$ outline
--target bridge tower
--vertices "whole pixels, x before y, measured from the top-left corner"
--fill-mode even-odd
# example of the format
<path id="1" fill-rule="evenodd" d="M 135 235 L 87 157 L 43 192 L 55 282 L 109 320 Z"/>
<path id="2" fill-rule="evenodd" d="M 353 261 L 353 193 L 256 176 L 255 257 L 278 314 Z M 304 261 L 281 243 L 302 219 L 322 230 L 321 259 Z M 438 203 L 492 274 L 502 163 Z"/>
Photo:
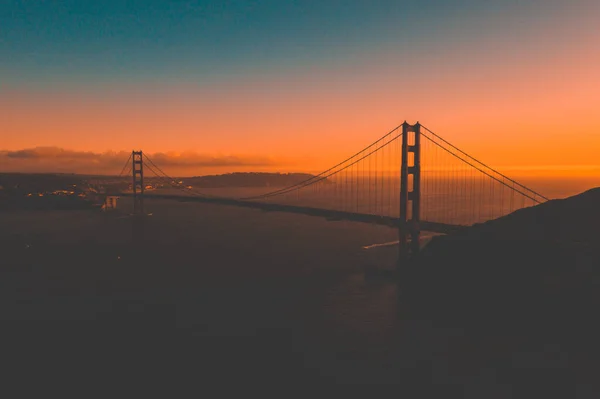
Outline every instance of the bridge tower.
<path id="1" fill-rule="evenodd" d="M 144 213 L 144 191 L 145 187 L 144 183 L 143 164 L 143 155 L 142 151 L 132 151 L 132 179 L 133 201 L 133 215 L 140 215 Z"/>
<path id="2" fill-rule="evenodd" d="M 421 146 L 420 139 L 421 127 L 418 122 L 414 125 L 410 125 L 405 121 L 402 125 L 401 166 L 400 187 L 400 210 L 399 233 L 399 262 L 406 260 L 411 256 L 419 252 L 420 233 L 419 222 L 420 217 L 421 161 Z M 410 236 L 410 245 L 408 240 Z"/>

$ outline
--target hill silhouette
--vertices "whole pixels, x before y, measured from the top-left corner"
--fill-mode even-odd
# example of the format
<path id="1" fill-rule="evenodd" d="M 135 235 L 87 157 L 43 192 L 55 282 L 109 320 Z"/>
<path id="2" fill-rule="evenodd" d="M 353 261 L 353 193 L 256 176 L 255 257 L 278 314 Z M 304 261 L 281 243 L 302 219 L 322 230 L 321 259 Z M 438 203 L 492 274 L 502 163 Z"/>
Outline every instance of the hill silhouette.
<path id="1" fill-rule="evenodd" d="M 530 366 L 554 382 L 535 385 L 551 387 L 559 380 L 567 386 L 574 381 L 599 387 L 591 375 L 600 356 L 600 325 L 597 314 L 600 303 L 600 208 L 600 187 L 566 199 L 549 201 L 533 207 L 522 209 L 504 217 L 468 228 L 456 234 L 434 238 L 405 272 L 403 288 L 416 318 L 431 320 L 435 323 L 461 329 L 471 342 L 480 342 L 481 358 L 496 367 L 504 368 L 512 381 L 519 375 L 510 364 L 518 354 L 526 354 L 537 361 L 538 366 Z M 557 375 L 543 374 L 549 370 L 560 371 Z M 521 374 L 524 379 L 530 378 L 531 374 Z M 548 358 L 560 359 L 553 364 Z"/>
<path id="2" fill-rule="evenodd" d="M 503 217 L 476 225 L 462 232 L 462 236 L 479 237 L 494 239 L 517 239 L 591 243 L 600 240 L 600 231 L 597 226 L 600 219 L 600 210 L 598 206 L 600 202 L 600 188 L 595 188 L 578 195 L 564 199 L 551 200 L 537 206 L 521 209 Z"/>
<path id="3" fill-rule="evenodd" d="M 437 293 L 445 292 L 444 303 L 437 303 L 436 307 L 445 307 L 447 314 L 452 314 L 493 308 L 492 304 L 514 316 L 528 306 L 535 304 L 543 306 L 560 297 L 566 296 L 561 308 L 585 294 L 600 299 L 600 291 L 595 292 L 600 279 L 600 246 L 600 232 L 598 228 L 600 220 L 600 187 L 575 196 L 560 200 L 552 200 L 536 206 L 522 209 L 501 218 L 467 228 L 455 234 L 435 237 L 418 257 L 407 273 L 419 283 L 415 284 L 423 294 L 431 290 Z M 498 319 L 499 314 L 488 314 L 492 318 Z"/>

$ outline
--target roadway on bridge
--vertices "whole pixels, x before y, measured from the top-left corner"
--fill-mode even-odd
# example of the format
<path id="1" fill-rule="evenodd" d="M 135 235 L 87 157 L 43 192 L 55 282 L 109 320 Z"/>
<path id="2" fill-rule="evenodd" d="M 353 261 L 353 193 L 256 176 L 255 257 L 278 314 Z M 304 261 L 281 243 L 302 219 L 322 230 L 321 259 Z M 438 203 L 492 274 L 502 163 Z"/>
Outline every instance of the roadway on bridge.
<path id="1" fill-rule="evenodd" d="M 208 203 L 251 208 L 257 209 L 268 212 L 281 212 L 301 214 L 311 216 L 322 217 L 332 221 L 349 221 L 369 223 L 394 227 L 398 226 L 399 218 L 393 217 L 323 209 L 301 206 L 270 203 L 243 200 L 219 197 L 209 197 L 187 196 L 168 194 L 145 194 L 146 198 L 150 198 L 188 202 Z M 436 222 L 420 221 L 420 227 L 422 231 L 428 231 L 443 234 L 449 234 L 462 230 L 465 226 L 454 225 Z M 126 197 L 132 197 L 133 193 L 120 193 L 116 195 Z"/>

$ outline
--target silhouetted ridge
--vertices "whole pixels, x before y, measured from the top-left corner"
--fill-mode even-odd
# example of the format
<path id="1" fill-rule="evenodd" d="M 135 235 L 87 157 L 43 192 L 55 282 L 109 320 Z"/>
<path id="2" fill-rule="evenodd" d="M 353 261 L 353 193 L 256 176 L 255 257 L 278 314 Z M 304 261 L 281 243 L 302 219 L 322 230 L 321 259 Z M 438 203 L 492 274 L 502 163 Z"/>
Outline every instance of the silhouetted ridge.
<path id="1" fill-rule="evenodd" d="M 503 217 L 480 224 L 465 230 L 461 234 L 472 237 L 482 237 L 504 239 L 555 240 L 567 242 L 590 242 L 600 240 L 600 231 L 598 227 L 600 222 L 600 188 L 594 188 L 583 193 L 564 199 L 552 200 L 536 206 L 521 209 Z"/>
<path id="2" fill-rule="evenodd" d="M 600 332 L 596 314 L 600 301 L 600 212 L 600 187 L 566 199 L 550 201 L 533 207 L 522 209 L 504 217 L 468 228 L 456 234 L 435 237 L 408 269 L 405 287 L 406 293 L 420 317 L 457 324 L 464 328 L 486 329 L 517 338 L 530 337 L 541 342 L 547 339 L 562 347 L 564 351 L 582 353 L 593 349 L 600 356 L 600 345 L 595 338 Z"/>

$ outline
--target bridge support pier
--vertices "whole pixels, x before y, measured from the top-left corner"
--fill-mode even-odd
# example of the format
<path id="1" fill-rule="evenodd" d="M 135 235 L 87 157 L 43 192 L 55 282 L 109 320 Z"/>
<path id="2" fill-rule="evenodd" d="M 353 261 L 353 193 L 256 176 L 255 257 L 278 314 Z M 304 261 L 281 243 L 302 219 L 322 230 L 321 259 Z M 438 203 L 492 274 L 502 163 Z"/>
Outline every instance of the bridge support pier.
<path id="1" fill-rule="evenodd" d="M 142 151 L 132 151 L 132 179 L 133 201 L 133 215 L 140 215 L 144 214 L 144 191 L 145 187 L 144 183 L 143 164 L 143 155 Z"/>
<path id="2" fill-rule="evenodd" d="M 419 222 L 420 218 L 421 164 L 420 124 L 410 125 L 405 121 L 402 126 L 401 164 L 400 173 L 400 213 L 398 230 L 399 234 L 399 267 L 419 252 L 420 238 L 420 231 Z"/>

